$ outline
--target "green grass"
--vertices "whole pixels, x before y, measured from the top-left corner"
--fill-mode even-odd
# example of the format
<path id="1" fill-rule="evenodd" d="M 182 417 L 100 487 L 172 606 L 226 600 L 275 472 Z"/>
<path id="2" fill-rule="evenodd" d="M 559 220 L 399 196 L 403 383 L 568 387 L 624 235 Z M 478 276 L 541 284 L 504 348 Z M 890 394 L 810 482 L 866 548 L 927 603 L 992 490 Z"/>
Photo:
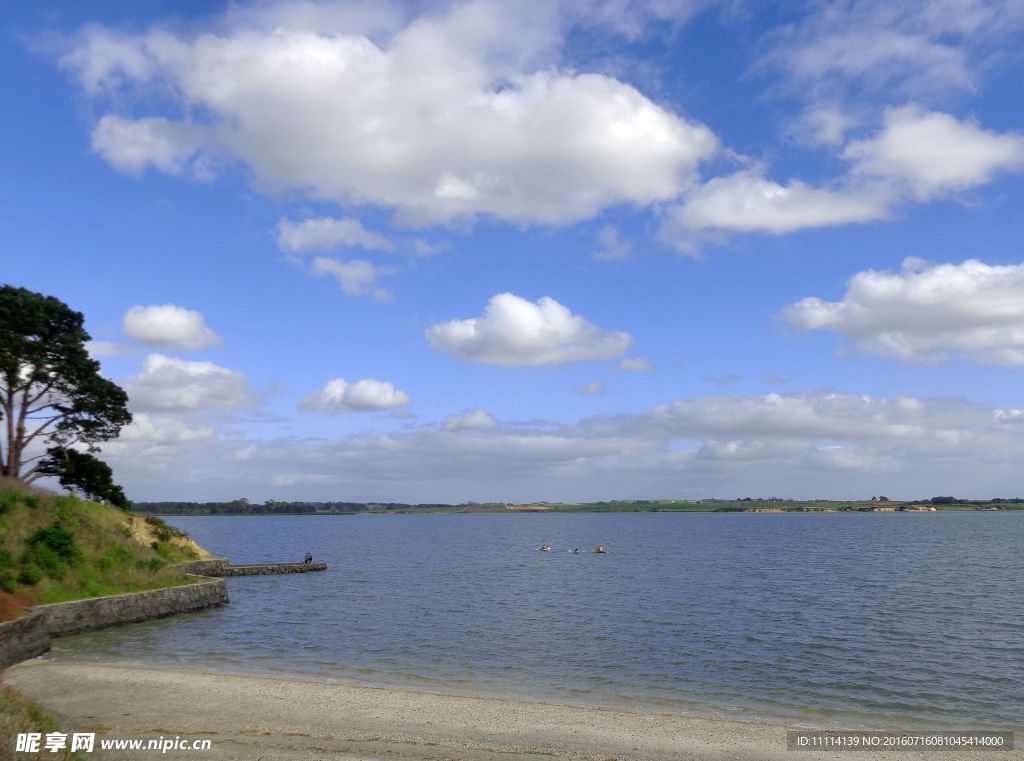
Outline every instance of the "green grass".
<path id="1" fill-rule="evenodd" d="M 0 758 L 34 759 L 55 759 L 63 761 L 86 758 L 92 754 L 71 753 L 67 750 L 55 752 L 46 752 L 41 744 L 41 752 L 33 754 L 15 752 L 17 734 L 32 732 L 44 734 L 61 731 L 68 734 L 70 743 L 70 732 L 60 726 L 58 722 L 37 705 L 8 687 L 0 687 Z"/>
<path id="2" fill-rule="evenodd" d="M 147 545 L 132 538 L 128 514 L 112 506 L 29 490 L 15 482 L 0 482 L 0 591 L 41 604 L 173 586 L 187 582 L 188 578 L 169 566 L 197 557 L 194 552 L 175 543 L 176 530 L 147 521 L 155 539 Z"/>

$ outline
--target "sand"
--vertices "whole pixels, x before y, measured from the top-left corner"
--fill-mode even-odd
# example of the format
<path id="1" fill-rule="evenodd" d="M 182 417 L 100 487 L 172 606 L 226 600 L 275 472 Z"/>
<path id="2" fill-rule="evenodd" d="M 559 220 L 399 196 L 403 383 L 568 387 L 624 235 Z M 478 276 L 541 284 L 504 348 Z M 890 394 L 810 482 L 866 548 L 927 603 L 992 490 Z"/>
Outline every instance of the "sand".
<path id="1" fill-rule="evenodd" d="M 787 751 L 785 725 L 724 720 L 430 693 L 412 690 L 221 674 L 41 658 L 18 665 L 7 671 L 2 680 L 38 702 L 71 727 L 97 733 L 97 738 L 209 738 L 214 745 L 211 751 L 167 751 L 164 758 L 239 759 L 318 759 L 373 760 L 556 761 L 563 759 L 603 761 L 680 761 L 686 759 L 753 761 L 817 761 L 821 759 L 916 761 L 920 759 L 1022 759 L 1024 752 L 972 752 L 829 753 Z M 157 758 L 158 751 L 101 754 L 98 750 L 85 758 Z"/>

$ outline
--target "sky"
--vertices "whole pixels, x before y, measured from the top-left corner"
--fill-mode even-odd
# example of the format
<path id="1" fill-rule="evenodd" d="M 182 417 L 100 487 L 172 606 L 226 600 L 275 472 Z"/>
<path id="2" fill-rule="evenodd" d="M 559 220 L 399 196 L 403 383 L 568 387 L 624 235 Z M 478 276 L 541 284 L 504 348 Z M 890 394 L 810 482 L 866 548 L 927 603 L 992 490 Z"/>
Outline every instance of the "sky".
<path id="1" fill-rule="evenodd" d="M 853 498 L 1022 496 L 1024 325 L 1024 100 L 1024 4 L 1017 0 L 771 2 L 716 0 L 150 2 L 7 3 L 0 25 L 0 281 L 55 296 L 85 315 L 91 353 L 128 393 L 134 420 L 101 454 L 133 500 L 548 501 L 714 497 Z"/>

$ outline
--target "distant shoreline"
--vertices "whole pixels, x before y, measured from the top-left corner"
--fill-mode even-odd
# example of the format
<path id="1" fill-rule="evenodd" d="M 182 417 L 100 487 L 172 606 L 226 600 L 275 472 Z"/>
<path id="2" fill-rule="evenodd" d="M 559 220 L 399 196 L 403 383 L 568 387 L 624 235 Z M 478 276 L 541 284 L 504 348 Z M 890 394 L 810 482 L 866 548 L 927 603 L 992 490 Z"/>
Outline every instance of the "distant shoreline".
<path id="1" fill-rule="evenodd" d="M 925 503 L 889 503 L 884 506 L 868 503 L 816 503 L 791 503 L 781 506 L 754 506 L 714 503 L 685 503 L 681 506 L 622 505 L 612 506 L 567 505 L 486 507 L 459 505 L 440 507 L 424 507 L 408 506 L 381 508 L 373 507 L 357 510 L 265 510 L 258 509 L 238 510 L 135 510 L 135 514 L 165 517 L 214 516 L 260 517 L 273 516 L 317 516 L 406 515 L 433 515 L 570 514 L 679 513 L 753 514 L 864 513 L 909 513 L 1024 512 L 1024 503 L 994 503 L 958 504 L 933 506 Z"/>

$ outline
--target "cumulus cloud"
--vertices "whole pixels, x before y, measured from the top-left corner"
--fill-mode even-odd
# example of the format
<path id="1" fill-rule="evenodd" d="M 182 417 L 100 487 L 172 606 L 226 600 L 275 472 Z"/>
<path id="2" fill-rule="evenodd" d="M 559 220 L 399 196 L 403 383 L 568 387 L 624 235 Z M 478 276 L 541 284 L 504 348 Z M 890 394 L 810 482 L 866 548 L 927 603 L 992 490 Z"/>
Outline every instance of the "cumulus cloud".
<path id="1" fill-rule="evenodd" d="M 558 7 L 475 1 L 427 12 L 396 29 L 369 34 L 365 25 L 312 27 L 301 14 L 280 14 L 274 27 L 250 14 L 229 14 L 215 28 L 191 35 L 160 28 L 129 37 L 96 25 L 82 30 L 62 64 L 75 73 L 89 94 L 111 96 L 120 104 L 138 103 L 140 112 L 157 97 L 170 97 L 184 114 L 177 120 L 149 115 L 104 114 L 93 133 L 95 150 L 119 169 L 135 172 L 147 166 L 178 174 L 192 162 L 238 160 L 248 167 L 259 186 L 300 188 L 314 198 L 395 208 L 406 223 L 425 224 L 484 214 L 512 221 L 563 224 L 590 217 L 615 204 L 646 205 L 676 197 L 694 178 L 698 164 L 717 152 L 717 139 L 707 127 L 681 118 L 625 83 L 604 75 L 558 69 L 557 63 L 565 22 Z M 191 123 L 187 114 L 200 110 L 205 116 L 203 124 Z"/>
<path id="2" fill-rule="evenodd" d="M 393 272 L 390 268 L 380 268 L 365 260 L 355 260 L 345 261 L 327 257 L 316 257 L 311 266 L 310 272 L 316 276 L 331 276 L 337 281 L 345 295 L 352 297 L 371 295 L 376 301 L 389 302 L 394 299 L 390 291 L 374 287 L 380 276 Z"/>
<path id="3" fill-rule="evenodd" d="M 129 338 L 150 346 L 181 351 L 195 351 L 220 345 L 223 340 L 207 326 L 201 313 L 171 304 L 147 306 L 136 305 L 130 308 L 123 317 L 122 332 Z"/>
<path id="4" fill-rule="evenodd" d="M 212 426 L 192 426 L 178 418 L 167 415 L 156 415 L 144 413 L 134 413 L 132 423 L 121 431 L 117 441 L 132 447 L 143 446 L 170 446 L 182 444 L 189 444 L 214 438 L 217 434 Z"/>
<path id="5" fill-rule="evenodd" d="M 848 142 L 841 155 L 850 163 L 849 172 L 818 188 L 793 178 L 783 185 L 765 177 L 765 167 L 757 165 L 723 177 L 714 178 L 688 193 L 681 204 L 670 211 L 662 234 L 685 250 L 694 246 L 692 235 L 708 231 L 775 234 L 787 234 L 798 230 L 876 221 L 886 218 L 904 203 L 927 201 L 991 182 L 999 173 L 1024 170 L 1024 135 L 986 131 L 970 120 L 961 121 L 946 113 L 925 111 L 916 105 L 885 110 L 882 128 L 868 138 Z"/>
<path id="6" fill-rule="evenodd" d="M 535 303 L 510 293 L 502 293 L 491 297 L 482 317 L 450 321 L 433 325 L 426 332 L 429 343 L 436 350 L 448 352 L 465 361 L 511 367 L 547 365 L 558 366 L 574 362 L 608 359 L 623 355 L 632 343 L 632 337 L 625 332 L 605 332 L 550 297 L 543 297 Z"/>
<path id="7" fill-rule="evenodd" d="M 142 374 L 125 379 L 123 386 L 129 395 L 131 410 L 146 412 L 183 412 L 210 411 L 231 412 L 255 406 L 259 401 L 259 395 L 249 386 L 246 374 L 227 369 L 210 362 L 187 361 L 158 354 L 151 354 L 145 359 Z"/>
<path id="8" fill-rule="evenodd" d="M 1024 168 L 1024 136 L 1014 133 L 1000 134 L 982 129 L 975 122 L 958 120 L 948 114 L 927 112 L 913 105 L 885 110 L 884 129 L 872 139 L 850 142 L 845 151 L 846 157 L 854 161 L 854 173 L 904 183 L 915 200 L 926 200 L 939 194 L 959 191 L 989 182 L 999 171 L 1012 171 Z"/>
<path id="9" fill-rule="evenodd" d="M 576 387 L 576 392 L 582 395 L 599 396 L 606 394 L 606 384 L 601 381 L 590 381 L 581 384 Z"/>
<path id="10" fill-rule="evenodd" d="M 497 422 L 490 413 L 484 410 L 474 410 L 464 414 L 458 415 L 450 415 L 446 417 L 443 423 L 443 429 L 450 431 L 465 431 L 463 430 L 476 431 L 489 430 L 497 427 Z"/>
<path id="11" fill-rule="evenodd" d="M 832 330 L 852 338 L 862 350 L 907 361 L 932 362 L 958 358 L 987 364 L 1024 365 L 1024 265 L 989 265 L 977 260 L 969 260 L 959 264 L 929 264 L 911 257 L 900 272 L 866 270 L 850 278 L 844 298 L 833 303 L 811 296 L 785 308 L 781 316 L 802 330 Z"/>
<path id="12" fill-rule="evenodd" d="M 150 166 L 160 171 L 174 175 L 190 171 L 196 179 L 211 179 L 210 161 L 197 155 L 202 143 L 202 131 L 186 122 L 173 122 L 161 117 L 149 117 L 137 119 L 128 119 L 113 115 L 103 116 L 92 132 L 91 141 L 93 150 L 116 168 L 131 174 L 139 174 Z"/>
<path id="13" fill-rule="evenodd" d="M 333 414 L 353 412 L 367 412 L 387 410 L 409 405 L 411 400 L 408 394 L 395 388 L 393 383 L 370 379 L 363 379 L 350 384 L 343 378 L 336 378 L 326 383 L 324 387 L 302 399 L 299 406 L 301 410 L 327 412 Z"/>
<path id="14" fill-rule="evenodd" d="M 357 219 L 347 217 L 342 219 L 330 218 L 317 218 L 298 221 L 287 219 L 280 220 L 277 227 L 277 242 L 280 249 L 287 252 L 300 252 L 308 250 L 322 250 L 340 247 L 359 247 L 370 250 L 389 251 L 395 246 L 385 237 L 365 229 Z"/>
<path id="15" fill-rule="evenodd" d="M 763 169 L 752 169 L 713 179 L 686 197 L 684 204 L 677 208 L 666 229 L 670 237 L 686 231 L 719 230 L 784 234 L 803 229 L 873 221 L 887 216 L 894 196 L 889 189 L 880 185 L 856 189 L 839 186 L 816 188 L 798 180 L 791 180 L 784 185 L 763 177 Z"/>
<path id="16" fill-rule="evenodd" d="M 645 373 L 655 371 L 655 366 L 648 359 L 641 357 L 623 359 L 619 364 L 618 369 L 629 372 L 638 372 Z"/>

